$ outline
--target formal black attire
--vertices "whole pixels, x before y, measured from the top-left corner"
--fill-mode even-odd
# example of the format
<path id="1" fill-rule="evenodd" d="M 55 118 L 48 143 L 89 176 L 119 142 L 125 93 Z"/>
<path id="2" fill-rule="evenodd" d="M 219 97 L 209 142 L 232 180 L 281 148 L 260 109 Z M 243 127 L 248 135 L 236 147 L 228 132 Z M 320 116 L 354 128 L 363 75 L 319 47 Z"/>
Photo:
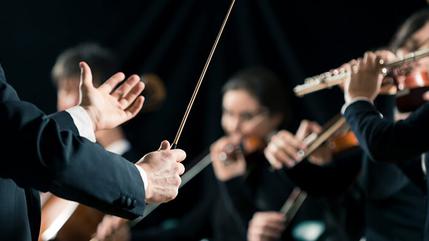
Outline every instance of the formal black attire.
<path id="1" fill-rule="evenodd" d="M 356 179 L 364 190 L 365 213 L 365 229 L 364 233 L 367 241 L 416 240 L 423 240 L 426 204 L 425 200 L 426 192 L 424 183 L 416 177 L 421 176 L 419 160 L 409 156 L 407 162 L 395 164 L 376 162 L 365 156 L 363 160 L 355 159 L 346 159 L 338 161 L 326 166 L 317 166 L 307 162 L 300 163 L 293 169 L 288 171 L 289 177 L 305 189 L 314 194 L 334 194 L 346 190 Z M 359 127 L 366 126 L 369 122 L 360 116 L 355 118 L 353 112 L 362 105 L 378 119 L 382 117 L 372 104 L 360 101 L 353 104 L 346 109 L 345 115 L 354 131 Z M 384 111 L 384 122 L 393 118 L 394 99 L 389 97 L 382 97 L 380 109 Z M 356 134 L 365 152 L 374 147 L 361 142 L 364 135 Z M 309 179 L 303 179 L 304 173 L 313 178 Z M 388 154 L 390 159 L 394 160 L 396 155 Z M 393 148 L 393 153 L 398 153 L 398 149 Z M 373 133 L 365 133 L 366 138 Z M 369 152 L 371 157 L 375 157 L 373 153 Z M 378 127 L 378 131 L 385 127 Z M 385 148 L 386 152 L 390 149 Z"/>
<path id="2" fill-rule="evenodd" d="M 128 218 L 134 218 L 142 214 L 145 206 L 144 185 L 139 172 L 135 166 L 121 157 L 106 151 L 99 145 L 79 136 L 71 116 L 66 112 L 61 112 L 48 116 L 30 103 L 20 100 L 14 89 L 8 84 L 3 71 L 0 66 L 0 132 L 2 136 L 0 143 L 1 152 L 0 185 L 0 240 L 37 240 L 40 226 L 40 203 L 38 191 L 49 191 L 61 197 L 99 208 L 103 211 Z"/>

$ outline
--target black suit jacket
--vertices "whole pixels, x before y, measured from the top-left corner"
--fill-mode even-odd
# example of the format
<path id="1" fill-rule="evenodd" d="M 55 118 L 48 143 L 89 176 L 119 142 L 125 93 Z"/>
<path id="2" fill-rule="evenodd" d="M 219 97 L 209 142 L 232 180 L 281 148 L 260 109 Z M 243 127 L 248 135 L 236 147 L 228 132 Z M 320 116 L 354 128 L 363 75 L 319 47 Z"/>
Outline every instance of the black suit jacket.
<path id="1" fill-rule="evenodd" d="M 362 148 L 372 160 L 393 162 L 397 165 L 370 161 L 365 164 L 373 168 L 365 168 L 369 195 L 376 197 L 375 202 L 369 203 L 368 208 L 374 210 L 367 213 L 374 227 L 384 231 L 385 235 L 396 234 L 394 238 L 402 240 L 398 237 L 405 236 L 409 241 L 417 238 L 419 233 L 423 233 L 422 229 L 427 211 L 426 200 L 427 186 L 421 166 L 420 155 L 429 149 L 429 142 L 425 141 L 429 133 L 429 104 L 425 104 L 405 120 L 395 122 L 390 118 L 383 117 L 373 104 L 365 101 L 357 101 L 349 106 L 345 111 L 344 115 L 357 137 Z M 412 233 L 403 228 L 414 227 L 414 238 L 411 238 Z M 429 237 L 426 233 L 425 237 L 421 237 L 417 240 L 427 239 Z M 407 220 L 408 225 L 404 225 L 401 220 Z M 387 225 L 386 219 L 393 225 Z M 390 214 L 384 211 L 391 209 Z M 380 241 L 382 236 L 378 236 Z"/>
<path id="2" fill-rule="evenodd" d="M 372 159 L 380 161 L 397 162 L 417 158 L 423 153 L 429 150 L 429 141 L 425 141 L 429 136 L 429 103 L 426 103 L 410 115 L 407 119 L 394 122 L 393 121 L 382 117 L 374 105 L 366 101 L 357 101 L 349 106 L 345 111 L 344 116 L 359 140 L 360 144 L 365 151 Z"/>
<path id="3" fill-rule="evenodd" d="M 142 214 L 145 206 L 144 184 L 136 167 L 131 163 L 119 156 L 106 151 L 100 146 L 80 137 L 71 117 L 67 112 L 60 112 L 48 117 L 34 105 L 20 100 L 13 88 L 6 83 L 3 71 L 0 66 L 0 131 L 1 135 L 0 144 L 1 151 L 0 186 L 0 240 L 37 240 L 40 223 L 40 203 L 38 194 L 34 189 L 42 191 L 49 191 L 61 197 L 95 207 L 109 213 L 129 218 L 134 218 Z"/>

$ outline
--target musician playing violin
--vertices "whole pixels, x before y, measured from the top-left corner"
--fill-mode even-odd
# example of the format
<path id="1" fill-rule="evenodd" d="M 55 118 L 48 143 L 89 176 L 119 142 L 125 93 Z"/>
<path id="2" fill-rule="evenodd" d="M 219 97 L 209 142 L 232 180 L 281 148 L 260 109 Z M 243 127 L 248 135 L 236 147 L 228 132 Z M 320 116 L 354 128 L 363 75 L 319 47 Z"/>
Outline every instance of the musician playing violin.
<path id="1" fill-rule="evenodd" d="M 206 177 L 204 195 L 196 200 L 195 207 L 181 219 L 177 226 L 167 229 L 160 228 L 142 231 L 132 230 L 132 240 L 199 240 L 206 238 L 213 240 L 247 240 L 247 226 L 254 213 L 260 211 L 279 210 L 294 186 L 283 173 L 272 171 L 262 152 L 269 137 L 284 121 L 287 106 L 284 94 L 284 88 L 280 80 L 270 71 L 263 68 L 252 68 L 241 71 L 229 79 L 223 88 L 222 111 L 221 125 L 226 134 L 211 145 L 210 150 L 210 155 L 213 165 L 208 167 L 204 173 Z M 107 230 L 104 226 L 99 230 Z"/>
<path id="2" fill-rule="evenodd" d="M 397 163 L 417 157 L 429 150 L 429 145 L 424 140 L 429 129 L 427 126 L 427 120 L 429 117 L 429 104 L 425 103 L 404 120 L 394 122 L 381 117 L 372 103 L 376 96 L 379 94 L 383 79 L 383 75 L 379 71 L 381 67 L 380 59 L 388 61 L 397 57 L 392 53 L 368 52 L 353 68 L 351 77 L 345 84 L 345 95 L 346 103 L 343 109 L 344 115 L 359 139 L 363 148 L 370 157 L 375 160 L 393 162 Z M 407 34 L 411 38 L 407 41 L 402 41 L 403 45 L 398 48 L 398 52 L 406 52 L 418 49 L 415 45 L 420 44 L 425 47 L 429 45 L 429 10 L 425 9 L 415 15 L 412 19 L 419 20 L 418 30 Z M 429 58 L 424 58 L 417 61 L 416 65 L 420 68 L 427 67 Z M 406 30 L 411 31 L 411 23 L 408 22 L 404 25 Z M 422 171 L 425 172 L 425 161 L 422 159 Z M 425 92 L 422 98 L 427 99 L 429 93 Z"/>
<path id="3" fill-rule="evenodd" d="M 294 186 L 283 173 L 272 171 L 262 152 L 266 144 L 253 146 L 245 142 L 250 142 L 256 138 L 265 143 L 279 127 L 285 117 L 286 109 L 285 94 L 279 81 L 269 72 L 257 68 L 240 73 L 228 81 L 224 87 L 222 125 L 226 135 L 215 142 L 210 148 L 214 172 L 220 184 L 220 189 L 222 198 L 230 201 L 225 208 L 229 206 L 230 212 L 223 216 L 240 217 L 242 227 L 238 227 L 238 223 L 227 225 L 226 219 L 222 226 L 227 230 L 232 230 L 230 226 L 245 232 L 241 239 L 253 239 L 246 234 L 246 227 L 253 216 L 263 216 L 268 213 L 276 218 L 280 224 L 273 227 L 277 232 L 267 233 L 277 239 L 281 236 L 285 228 L 281 225 L 285 220 L 284 216 L 271 213 L 280 209 L 280 205 L 284 202 Z M 312 208 L 321 210 L 320 203 L 310 199 L 311 204 L 307 203 L 303 207 L 307 212 L 306 216 L 301 213 L 297 218 L 299 220 L 311 218 L 320 219 L 321 214 L 310 209 L 309 205 L 314 204 Z M 287 229 L 282 238 L 289 239 L 291 229 Z M 234 240 L 226 231 L 223 240 Z M 234 153 L 230 154 L 235 149 Z"/>
<path id="4" fill-rule="evenodd" d="M 429 133 L 428 120 L 429 122 L 429 103 L 424 103 L 414 111 L 404 120 L 394 121 L 382 118 L 377 109 L 372 103 L 373 99 L 378 95 L 383 78 L 379 73 L 380 66 L 379 59 L 384 59 L 387 61 L 396 57 L 392 54 L 383 56 L 377 53 L 370 52 L 365 54 L 363 58 L 357 65 L 352 73 L 351 78 L 345 85 L 346 89 L 345 94 L 347 102 L 344 108 L 344 115 L 354 131 L 366 153 L 373 159 L 377 161 L 385 161 L 395 163 L 398 165 L 407 165 L 412 166 L 415 170 L 411 178 L 422 184 L 423 193 L 427 193 L 427 152 L 429 149 L 429 143 L 425 141 Z M 406 23 L 404 30 L 402 34 L 410 36 L 408 41 L 398 42 L 397 46 L 403 51 L 412 51 L 422 46 L 427 47 L 429 36 L 429 10 L 425 9 L 418 13 Z M 427 221 L 424 230 L 424 236 L 421 240 L 428 240 L 429 236 L 429 227 Z M 425 201 L 425 206 L 420 207 L 419 211 L 427 217 L 427 201 Z M 420 65 L 424 65 L 428 62 L 427 58 L 418 61 Z M 428 100 L 427 93 L 420 93 L 419 97 Z"/>
<path id="5" fill-rule="evenodd" d="M 426 109 L 429 105 L 425 104 L 404 121 L 393 122 L 393 112 L 395 104 L 395 96 L 381 96 L 374 98 L 380 93 L 382 80 L 387 78 L 381 74 L 380 58 L 387 62 L 392 61 L 396 57 L 392 52 L 380 51 L 376 53 L 368 53 L 359 61 L 354 61 L 347 65 L 351 73 L 351 78 L 345 81 L 345 94 L 346 104 L 344 108 L 344 115 L 351 126 L 366 154 L 362 162 L 347 160 L 320 167 L 312 165 L 306 160 L 295 159 L 293 163 L 285 161 L 277 155 L 271 154 L 275 159 L 270 162 L 278 162 L 285 166 L 292 164 L 293 168 L 286 170 L 290 178 L 310 193 L 319 193 L 325 195 L 334 191 L 339 192 L 346 189 L 359 173 L 358 180 L 364 190 L 365 214 L 365 226 L 364 235 L 367 241 L 410 240 L 427 240 L 427 230 L 425 236 L 426 205 L 425 197 L 427 188 L 423 176 L 426 160 L 420 155 L 429 149 L 426 142 L 422 141 L 427 135 L 427 119 L 425 113 L 429 113 Z M 390 48 L 404 53 L 413 51 L 426 46 L 429 34 L 429 9 L 425 9 L 414 14 L 400 27 Z M 311 178 L 306 180 L 301 178 L 304 173 L 311 174 Z M 422 67 L 426 59 L 423 59 L 413 66 Z M 373 161 L 368 158 L 393 162 L 394 164 Z M 408 76 L 393 76 L 400 79 Z M 382 116 L 378 110 L 383 111 Z"/>
<path id="6" fill-rule="evenodd" d="M 58 112 L 67 109 L 79 103 L 79 98 L 80 70 L 78 67 L 78 63 L 83 60 L 91 64 L 93 73 L 93 81 L 95 86 L 99 86 L 103 83 L 105 78 L 118 69 L 118 64 L 116 56 L 110 50 L 95 43 L 84 43 L 67 49 L 60 54 L 52 70 L 52 78 L 54 83 L 57 88 L 57 104 Z M 66 213 L 70 213 L 70 217 L 64 220 L 64 224 L 56 229 L 59 231 L 55 234 L 57 241 L 66 241 L 70 240 L 77 241 L 89 241 L 91 237 L 96 231 L 98 225 L 103 218 L 104 214 L 96 210 L 55 196 L 50 193 L 42 193 L 42 211 L 41 234 L 42 237 L 46 230 L 54 226 L 54 220 L 60 220 L 60 217 Z M 116 127 L 108 130 L 103 130 L 95 132 L 96 141 L 107 150 L 114 153 L 122 156 L 133 163 L 139 159 L 137 153 L 140 152 L 135 149 L 128 140 L 124 131 L 120 125 Z M 125 235 L 125 232 L 117 232 L 116 236 Z M 152 102 L 151 98 L 146 97 L 146 102 Z M 145 227 L 151 225 L 150 223 L 145 223 Z"/>
<path id="7" fill-rule="evenodd" d="M 116 71 L 119 68 L 115 55 L 109 50 L 95 43 L 84 43 L 65 50 L 59 55 L 52 69 L 52 79 L 57 89 L 57 110 L 62 111 L 71 107 L 79 103 L 79 97 L 80 71 L 77 67 L 79 62 L 83 60 L 92 65 L 94 85 L 98 86 L 102 84 L 105 77 Z M 49 193 L 42 193 L 42 222 L 41 235 L 52 225 L 54 220 L 65 213 L 72 212 L 71 216 L 65 222 L 56 235 L 56 239 L 60 241 L 77 240 L 88 241 L 96 229 L 104 214 L 88 207 L 80 205 L 75 209 L 76 203 L 59 198 Z M 107 150 L 122 156 L 128 160 L 134 162 L 138 160 L 137 151 L 132 148 L 131 144 L 127 139 L 122 127 L 120 126 L 108 130 L 98 131 L 95 134 L 97 142 Z M 46 200 L 46 205 L 43 201 Z"/>
<path id="8" fill-rule="evenodd" d="M 352 185 L 356 179 L 360 170 L 361 164 L 361 158 L 360 151 L 354 148 L 356 143 L 346 143 L 350 149 L 341 149 L 337 154 L 337 148 L 333 148 L 330 144 L 346 134 L 341 132 L 341 128 L 311 154 L 307 158 L 305 152 L 310 145 L 307 138 L 316 134 L 317 138 L 325 133 L 321 126 L 315 122 L 307 120 L 303 120 L 295 134 L 286 130 L 279 131 L 273 135 L 264 151 L 267 159 L 275 169 L 281 169 L 284 165 L 286 173 L 290 179 L 302 189 L 311 195 L 330 197 L 334 196 L 335 198 L 325 200 L 327 204 L 333 207 L 335 212 L 340 215 L 336 216 L 337 222 L 334 233 L 328 228 L 323 235 L 318 233 L 318 237 L 330 236 L 331 240 L 356 240 L 360 239 L 362 230 L 362 219 L 361 215 L 354 215 L 362 210 L 360 202 L 361 194 L 358 187 Z M 269 240 L 275 240 L 278 235 L 279 231 L 278 227 L 284 227 L 284 220 L 278 219 L 285 214 L 278 212 L 261 212 L 255 214 L 249 225 L 248 237 L 250 241 Z M 342 193 L 349 189 L 348 193 Z"/>

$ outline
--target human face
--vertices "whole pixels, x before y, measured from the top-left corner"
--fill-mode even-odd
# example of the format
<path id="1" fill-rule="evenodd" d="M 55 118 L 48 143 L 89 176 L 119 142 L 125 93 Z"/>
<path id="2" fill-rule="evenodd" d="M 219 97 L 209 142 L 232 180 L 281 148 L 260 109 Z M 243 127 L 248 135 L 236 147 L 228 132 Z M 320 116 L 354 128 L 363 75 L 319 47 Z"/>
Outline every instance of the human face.
<path id="1" fill-rule="evenodd" d="M 227 135 L 237 135 L 241 137 L 250 137 L 265 138 L 276 129 L 280 122 L 279 118 L 274 116 L 269 115 L 268 111 L 260 104 L 256 98 L 255 98 L 245 90 L 228 90 L 223 97 L 223 110 L 221 122 L 223 128 Z"/>
<path id="2" fill-rule="evenodd" d="M 396 80 L 399 84 L 399 90 L 404 88 L 403 84 L 409 76 L 413 76 L 412 77 L 416 83 L 420 83 L 424 86 L 424 79 L 420 79 L 427 76 L 427 71 L 429 68 L 429 57 L 424 57 L 410 63 L 402 65 L 401 67 L 396 69 Z M 405 55 L 418 50 L 423 49 L 429 48 L 429 22 L 428 22 L 413 34 L 409 38 L 401 48 L 396 53 L 398 57 L 402 57 Z"/>
<path id="3" fill-rule="evenodd" d="M 58 81 L 57 92 L 57 107 L 58 111 L 62 111 L 71 107 L 78 105 L 80 100 L 79 99 L 79 85 L 80 81 L 79 78 L 64 78 L 66 79 L 61 79 Z"/>
<path id="4" fill-rule="evenodd" d="M 405 43 L 402 49 L 405 53 L 405 54 L 411 52 L 415 51 L 420 49 L 429 48 L 429 22 L 427 22 L 424 26 L 414 33 Z"/>

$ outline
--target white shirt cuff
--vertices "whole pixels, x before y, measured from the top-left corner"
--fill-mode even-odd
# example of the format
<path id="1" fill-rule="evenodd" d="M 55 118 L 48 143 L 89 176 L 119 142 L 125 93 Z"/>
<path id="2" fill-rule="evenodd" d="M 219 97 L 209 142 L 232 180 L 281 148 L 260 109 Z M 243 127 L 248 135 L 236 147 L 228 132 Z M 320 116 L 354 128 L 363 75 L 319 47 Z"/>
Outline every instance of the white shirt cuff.
<path id="1" fill-rule="evenodd" d="M 344 114 L 345 110 L 347 109 L 347 107 L 354 103 L 358 101 L 366 101 L 372 104 L 374 103 L 368 98 L 366 97 L 354 97 L 349 100 L 348 99 L 344 105 L 343 105 L 341 109 L 341 113 Z"/>
<path id="2" fill-rule="evenodd" d="M 147 190 L 148 181 L 146 171 L 145 173 L 144 169 L 137 165 L 135 165 L 140 173 L 142 180 L 144 184 L 145 193 Z"/>
<path id="3" fill-rule="evenodd" d="M 66 110 L 71 116 L 75 125 L 78 130 L 80 137 L 84 137 L 93 142 L 96 142 L 96 139 L 94 131 L 94 125 L 89 115 L 83 107 L 79 106 L 75 106 Z"/>

